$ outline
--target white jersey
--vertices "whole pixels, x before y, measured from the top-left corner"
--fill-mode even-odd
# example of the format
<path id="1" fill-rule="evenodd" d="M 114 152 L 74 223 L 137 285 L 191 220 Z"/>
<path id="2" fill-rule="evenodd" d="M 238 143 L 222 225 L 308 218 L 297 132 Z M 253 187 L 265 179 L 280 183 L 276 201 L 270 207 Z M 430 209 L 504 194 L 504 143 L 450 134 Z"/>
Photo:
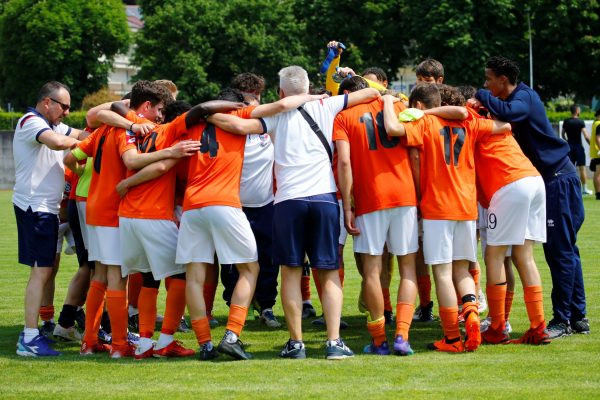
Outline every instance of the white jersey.
<path id="1" fill-rule="evenodd" d="M 277 188 L 274 203 L 296 198 L 336 192 L 336 188 L 331 165 L 328 155 L 323 145 L 308 123 L 296 109 L 285 113 L 278 114 L 272 117 L 264 118 L 267 130 L 272 135 L 275 149 L 275 175 Z M 306 103 L 303 107 L 321 129 L 333 153 L 332 133 L 335 116 L 347 106 L 347 95 L 342 95 Z"/>
<path id="2" fill-rule="evenodd" d="M 67 135 L 71 134 L 71 128 L 61 123 L 57 126 L 50 126 L 47 120 L 34 109 L 29 109 L 27 113 L 19 119 L 14 135 L 13 144 L 13 153 L 15 164 L 15 183 L 13 197 L 13 203 L 25 212 L 30 206 L 33 212 L 43 212 L 58 214 L 65 184 L 63 159 L 64 151 L 52 150 L 37 140 L 43 131 L 52 130 L 56 133 Z"/>
<path id="3" fill-rule="evenodd" d="M 273 176 L 274 148 L 269 134 L 253 134 L 247 136 L 245 148 L 240 188 L 240 199 L 243 207 L 261 207 L 273 202 L 274 197 L 273 192 Z"/>

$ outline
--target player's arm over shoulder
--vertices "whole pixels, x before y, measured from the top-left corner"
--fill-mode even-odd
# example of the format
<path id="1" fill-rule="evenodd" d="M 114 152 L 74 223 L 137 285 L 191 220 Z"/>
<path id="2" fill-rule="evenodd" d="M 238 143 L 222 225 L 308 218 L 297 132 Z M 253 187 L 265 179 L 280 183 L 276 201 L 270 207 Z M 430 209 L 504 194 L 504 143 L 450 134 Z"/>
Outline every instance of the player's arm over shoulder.
<path id="1" fill-rule="evenodd" d="M 254 134 L 260 134 L 265 133 L 266 129 L 263 119 L 245 118 L 241 118 L 236 115 L 228 114 L 216 113 L 207 118 L 207 121 L 215 125 L 221 129 L 230 133 L 241 135 Z"/>

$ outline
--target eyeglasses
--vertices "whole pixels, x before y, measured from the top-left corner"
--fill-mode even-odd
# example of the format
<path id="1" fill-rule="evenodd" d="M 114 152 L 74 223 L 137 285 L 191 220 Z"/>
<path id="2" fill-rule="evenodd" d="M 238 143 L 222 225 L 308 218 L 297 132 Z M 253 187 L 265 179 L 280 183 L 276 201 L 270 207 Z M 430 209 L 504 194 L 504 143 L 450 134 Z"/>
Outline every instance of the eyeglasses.
<path id="1" fill-rule="evenodd" d="M 48 98 L 52 101 L 60 105 L 60 106 L 64 112 L 65 112 L 69 110 L 71 106 L 63 103 L 53 98 Z"/>

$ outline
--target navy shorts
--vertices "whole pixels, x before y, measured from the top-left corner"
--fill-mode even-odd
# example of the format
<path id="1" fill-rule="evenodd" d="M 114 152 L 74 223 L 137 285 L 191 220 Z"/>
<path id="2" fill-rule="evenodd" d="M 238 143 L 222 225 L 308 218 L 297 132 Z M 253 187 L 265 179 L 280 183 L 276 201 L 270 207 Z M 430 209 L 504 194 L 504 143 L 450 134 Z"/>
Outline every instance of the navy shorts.
<path id="1" fill-rule="evenodd" d="M 299 198 L 288 200 L 275 204 L 274 208 L 273 229 L 273 263 L 281 265 L 303 267 L 305 253 L 307 254 L 312 267 L 322 269 L 338 269 L 338 241 L 340 228 L 339 223 L 339 206 L 334 192 L 320 195 Z"/>
<path id="2" fill-rule="evenodd" d="M 44 212 L 33 212 L 30 206 L 26 212 L 14 205 L 18 232 L 18 253 L 19 263 L 31 266 L 46 267 L 53 267 L 55 262 L 56 252 L 56 246 L 58 239 L 58 232 L 59 222 L 58 215 Z"/>
<path id="3" fill-rule="evenodd" d="M 579 145 L 570 145 L 570 148 L 569 157 L 572 163 L 576 166 L 585 166 L 586 164 L 585 150 L 584 150 L 583 146 Z"/>

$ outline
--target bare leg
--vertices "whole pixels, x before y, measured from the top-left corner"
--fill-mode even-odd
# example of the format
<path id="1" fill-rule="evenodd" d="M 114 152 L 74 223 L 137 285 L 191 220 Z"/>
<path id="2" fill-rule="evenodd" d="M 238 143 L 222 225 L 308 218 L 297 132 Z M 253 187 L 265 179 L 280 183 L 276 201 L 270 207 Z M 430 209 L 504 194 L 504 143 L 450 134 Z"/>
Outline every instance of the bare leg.
<path id="1" fill-rule="evenodd" d="M 302 322 L 301 318 L 302 310 L 302 303 L 301 284 L 302 268 L 298 267 L 293 267 L 281 265 L 281 300 L 291 340 L 302 341 Z M 324 309 L 325 309 L 324 300 L 322 299 Z M 323 280 L 320 284 L 324 285 Z"/>

